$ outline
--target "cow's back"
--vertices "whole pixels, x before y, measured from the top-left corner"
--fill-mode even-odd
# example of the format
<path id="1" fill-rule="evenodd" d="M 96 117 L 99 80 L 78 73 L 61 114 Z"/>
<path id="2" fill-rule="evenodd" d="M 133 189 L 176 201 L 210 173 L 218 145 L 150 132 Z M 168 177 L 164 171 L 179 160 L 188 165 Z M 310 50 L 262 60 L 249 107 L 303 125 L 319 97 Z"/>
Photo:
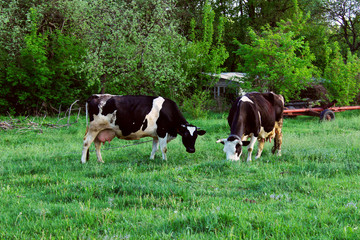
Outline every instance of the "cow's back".
<path id="1" fill-rule="evenodd" d="M 138 131 L 142 129 L 146 129 L 149 123 L 145 119 L 146 115 L 150 113 L 153 106 L 153 102 L 156 97 L 146 96 L 134 96 L 130 95 L 128 96 L 114 96 L 107 101 L 103 108 L 103 115 L 111 114 L 116 111 L 116 116 L 115 125 L 118 126 L 121 131 L 123 136 L 127 136 Z"/>
<path id="2" fill-rule="evenodd" d="M 256 110 L 260 113 L 261 119 L 260 117 L 261 125 L 265 131 L 270 131 L 274 128 L 275 122 L 279 121 L 283 116 L 283 111 L 284 105 L 282 101 L 281 102 L 282 96 L 278 95 L 271 92 L 268 93 L 251 93 L 247 95 L 254 103 Z"/>

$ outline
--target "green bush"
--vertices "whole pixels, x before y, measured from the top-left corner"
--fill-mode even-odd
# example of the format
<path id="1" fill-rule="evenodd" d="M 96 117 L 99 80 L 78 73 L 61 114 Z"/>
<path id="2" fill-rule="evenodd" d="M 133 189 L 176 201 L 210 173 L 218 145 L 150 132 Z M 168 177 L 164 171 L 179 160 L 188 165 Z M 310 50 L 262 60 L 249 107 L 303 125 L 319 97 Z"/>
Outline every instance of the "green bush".
<path id="1" fill-rule="evenodd" d="M 356 97 L 359 92 L 360 88 L 360 81 L 359 77 L 360 67 L 360 60 L 355 54 L 353 55 L 349 50 L 347 57 L 346 62 L 340 53 L 340 49 L 336 43 L 332 51 L 333 51 L 333 58 L 329 62 L 326 67 L 324 71 L 324 76 L 325 80 L 324 85 L 330 93 L 328 97 L 332 100 L 337 100 L 340 105 L 348 105 L 356 100 Z"/>
<path id="2" fill-rule="evenodd" d="M 210 102 L 207 90 L 202 92 L 198 92 L 193 95 L 189 98 L 184 100 L 182 107 L 183 110 L 189 114 L 194 118 L 206 118 L 208 114 L 209 110 L 207 110 L 209 105 L 211 101 Z"/>

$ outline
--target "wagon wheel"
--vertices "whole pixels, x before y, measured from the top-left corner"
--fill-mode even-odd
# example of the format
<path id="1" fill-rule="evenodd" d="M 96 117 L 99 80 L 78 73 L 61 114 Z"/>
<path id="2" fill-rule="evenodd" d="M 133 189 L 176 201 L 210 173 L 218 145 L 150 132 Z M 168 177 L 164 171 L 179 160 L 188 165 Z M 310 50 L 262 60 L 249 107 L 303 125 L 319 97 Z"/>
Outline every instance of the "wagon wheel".
<path id="1" fill-rule="evenodd" d="M 320 121 L 324 121 L 323 120 L 327 121 L 331 121 L 335 119 L 335 115 L 333 111 L 329 109 L 327 109 L 323 110 L 320 114 Z"/>

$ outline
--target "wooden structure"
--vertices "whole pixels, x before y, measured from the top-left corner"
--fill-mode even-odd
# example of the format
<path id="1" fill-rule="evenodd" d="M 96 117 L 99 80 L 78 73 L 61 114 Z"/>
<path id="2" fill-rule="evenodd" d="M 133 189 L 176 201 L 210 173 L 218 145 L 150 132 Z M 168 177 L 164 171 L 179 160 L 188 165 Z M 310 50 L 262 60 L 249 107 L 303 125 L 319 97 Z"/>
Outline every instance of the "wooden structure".
<path id="1" fill-rule="evenodd" d="M 243 93 L 242 89 L 241 88 L 241 83 L 243 83 L 243 81 L 241 80 L 245 75 L 245 73 L 233 72 L 224 72 L 226 73 L 214 74 L 210 74 L 210 75 L 220 79 L 218 81 L 215 85 L 214 88 L 214 98 L 224 96 L 227 87 L 232 84 L 236 84 L 238 86 L 237 93 L 239 95 Z"/>

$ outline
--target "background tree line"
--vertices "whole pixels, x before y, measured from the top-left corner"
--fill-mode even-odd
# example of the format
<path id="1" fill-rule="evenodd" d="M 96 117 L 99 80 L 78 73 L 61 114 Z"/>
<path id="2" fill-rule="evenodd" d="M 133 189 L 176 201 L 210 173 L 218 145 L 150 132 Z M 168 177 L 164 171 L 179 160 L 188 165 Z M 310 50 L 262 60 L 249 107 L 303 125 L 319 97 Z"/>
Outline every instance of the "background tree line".
<path id="1" fill-rule="evenodd" d="M 28 0 L 0 0 L 0 113 L 11 113 L 26 114 L 37 113 L 40 109 L 66 107 L 76 99 L 85 100 L 91 93 L 134 94 L 161 95 L 172 98 L 186 105 L 189 101 L 201 104 L 211 97 L 211 89 L 217 80 L 202 73 L 218 73 L 222 71 L 239 71 L 247 73 L 245 90 L 272 90 L 283 95 L 288 99 L 296 98 L 301 90 L 313 83 L 321 84 L 327 88 L 330 100 L 336 99 L 342 104 L 350 104 L 354 102 L 359 91 L 360 62 L 357 54 L 360 48 L 360 3 L 356 0 L 279 0 L 275 1 L 253 0 L 199 0 L 193 1 L 175 0 Z"/>

